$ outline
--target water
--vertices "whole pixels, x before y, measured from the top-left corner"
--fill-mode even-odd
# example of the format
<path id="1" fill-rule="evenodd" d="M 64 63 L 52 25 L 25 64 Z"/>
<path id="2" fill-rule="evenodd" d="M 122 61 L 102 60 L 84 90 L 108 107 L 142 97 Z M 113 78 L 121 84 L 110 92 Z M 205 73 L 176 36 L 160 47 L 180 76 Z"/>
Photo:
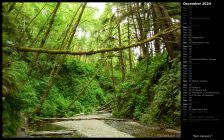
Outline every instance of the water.
<path id="1" fill-rule="evenodd" d="M 119 130 L 120 131 L 127 133 L 134 136 L 138 138 L 149 137 L 180 137 L 180 133 L 174 132 L 170 132 L 166 130 L 163 130 L 155 126 L 149 126 L 141 125 L 133 121 L 118 121 L 106 120 L 105 123 Z"/>
<path id="2" fill-rule="evenodd" d="M 38 123 L 29 124 L 29 127 L 28 127 L 30 131 L 49 131 L 60 130 L 64 130 L 68 129 L 68 128 L 56 125 L 57 124 L 54 124 L 46 122 L 36 122 Z M 45 137 L 48 138 L 46 137 L 50 138 L 48 137 L 53 138 L 79 138 L 83 137 L 83 136 L 76 132 L 75 131 L 73 135 L 63 135 L 47 136 L 31 136 L 34 137 Z"/>
<path id="3" fill-rule="evenodd" d="M 121 121 L 105 120 L 104 122 L 109 125 L 115 128 L 120 131 L 127 133 L 134 136 L 138 138 L 147 137 L 180 137 L 180 133 L 164 130 L 164 129 L 162 130 L 159 128 L 155 126 L 150 126 L 142 125 L 133 121 Z M 29 130 L 32 131 L 45 131 L 62 130 L 66 130 L 67 128 L 53 124 L 45 122 L 38 122 L 40 123 L 30 124 L 29 126 Z M 74 132 L 74 135 L 68 135 L 50 136 L 45 136 L 48 137 L 55 138 L 53 137 L 60 138 L 80 138 L 84 137 L 80 134 L 76 132 Z M 35 137 L 37 137 L 36 135 Z"/>
<path id="4" fill-rule="evenodd" d="M 46 131 L 59 130 L 63 130 L 67 129 L 67 128 L 53 124 L 46 122 L 36 122 L 38 123 L 29 124 L 29 129 L 33 131 Z"/>

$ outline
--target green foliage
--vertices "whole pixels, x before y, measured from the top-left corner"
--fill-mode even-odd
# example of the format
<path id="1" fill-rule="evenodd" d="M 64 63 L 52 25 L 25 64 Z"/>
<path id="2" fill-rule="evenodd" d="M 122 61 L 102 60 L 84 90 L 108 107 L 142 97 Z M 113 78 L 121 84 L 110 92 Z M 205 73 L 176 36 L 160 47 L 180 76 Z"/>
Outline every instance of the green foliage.
<path id="1" fill-rule="evenodd" d="M 23 88 L 27 79 L 27 74 L 26 76 L 27 68 L 27 64 L 23 61 L 20 60 L 20 55 L 14 47 L 17 43 L 16 44 L 16 40 L 18 36 L 18 30 L 17 25 L 12 21 L 13 17 L 9 14 L 14 11 L 14 9 L 10 9 L 11 6 L 15 7 L 16 5 L 12 3 L 4 3 L 3 6 L 3 17 L 4 19 L 2 25 L 3 38 L 2 40 L 3 44 L 2 48 L 3 54 L 2 53 L 3 58 L 2 63 L 2 95 L 4 99 L 3 102 L 3 133 L 3 137 L 9 137 L 15 134 L 18 127 L 20 123 L 20 112 L 25 105 L 20 93 L 21 92 L 21 88 Z"/>
<path id="2" fill-rule="evenodd" d="M 25 63 L 21 61 L 16 61 L 18 62 L 13 62 L 11 65 L 6 68 L 3 68 L 2 74 L 3 74 L 2 80 L 3 84 L 2 86 L 3 90 L 2 94 L 4 99 L 3 102 L 3 137 L 9 137 L 15 134 L 16 134 L 17 127 L 20 125 L 20 111 L 25 105 L 21 97 L 19 87 L 23 87 L 22 85 L 23 83 L 21 82 L 27 78 L 25 74 L 24 73 L 26 69 L 26 67 Z"/>
<path id="3" fill-rule="evenodd" d="M 35 90 L 33 86 L 29 83 L 28 82 L 26 86 L 24 86 L 24 87 L 20 92 L 21 99 L 22 99 L 25 105 L 24 104 L 24 109 L 22 110 L 28 114 L 31 114 L 33 111 L 36 104 L 37 102 L 38 104 L 38 99 L 37 95 L 38 95 Z"/>
<path id="4" fill-rule="evenodd" d="M 180 20 L 181 18 L 180 14 L 181 15 L 180 13 L 181 9 L 181 4 L 176 2 L 170 2 L 168 3 L 163 3 L 163 4 L 168 11 L 169 16 L 173 17 L 172 18 Z"/>
<path id="5" fill-rule="evenodd" d="M 67 116 L 67 112 L 64 112 L 64 111 L 70 102 L 69 101 L 71 100 L 67 100 L 63 95 L 63 94 L 60 93 L 58 88 L 55 86 L 54 85 L 49 95 L 45 101 L 42 107 L 41 112 L 41 116 L 44 117 L 62 117 Z"/>
<path id="6" fill-rule="evenodd" d="M 16 134 L 16 131 L 18 127 L 20 124 L 20 116 L 19 111 L 21 110 L 23 101 L 17 97 L 5 97 L 4 101 L 3 102 L 3 106 L 2 110 L 3 114 L 2 113 L 3 125 L 3 129 L 2 136 L 5 137 L 9 137 Z"/>
<path id="7" fill-rule="evenodd" d="M 2 54 L 3 58 L 2 65 L 2 94 L 4 98 L 3 105 L 3 137 L 10 137 L 15 134 L 20 122 L 20 113 L 24 113 L 32 120 L 36 120 L 40 117 L 64 117 L 85 112 L 86 113 L 97 110 L 101 106 L 114 99 L 113 106 L 113 114 L 119 117 L 127 117 L 145 121 L 152 120 L 159 123 L 164 122 L 168 124 L 177 124 L 180 117 L 180 86 L 178 85 L 180 76 L 179 61 L 175 60 L 172 64 L 167 64 L 167 53 L 157 55 L 151 58 L 141 60 L 133 70 L 133 71 L 127 74 L 128 79 L 124 82 L 119 81 L 122 73 L 120 71 L 119 54 L 114 52 L 109 53 L 113 56 L 113 59 L 107 59 L 106 64 L 102 64 L 108 53 L 98 55 L 81 57 L 67 56 L 59 72 L 47 97 L 41 107 L 41 113 L 39 117 L 32 115 L 38 104 L 39 104 L 44 92 L 49 87 L 49 75 L 57 62 L 60 55 L 42 54 L 38 56 L 37 61 L 33 61 L 37 53 L 24 52 L 20 52 L 14 47 L 29 47 L 38 48 L 45 39 L 44 49 L 61 49 L 60 46 L 70 22 L 81 3 L 61 3 L 59 8 L 55 17 L 54 23 L 49 23 L 51 15 L 55 7 L 56 3 L 14 3 L 4 2 L 2 5 L 2 15 L 3 19 L 2 26 Z M 71 44 L 69 49 L 76 51 L 81 51 L 104 48 L 111 48 L 118 45 L 117 25 L 119 20 L 121 31 L 122 45 L 127 45 L 127 28 L 126 17 L 131 14 L 126 8 L 126 4 L 116 4 L 107 3 L 103 14 L 98 18 L 96 18 L 96 9 L 92 8 L 87 4 Z M 164 4 L 172 18 L 178 18 L 180 6 L 175 3 Z M 121 17 L 119 18 L 113 11 L 116 6 L 120 6 Z M 130 38 L 134 38 L 135 30 L 130 26 Z M 128 51 L 124 49 L 123 53 L 126 63 L 128 60 Z M 44 37 L 50 24 L 53 25 L 47 38 Z M 68 111 L 67 108 L 80 94 L 80 96 L 74 103 Z M 130 44 L 134 43 L 135 39 L 131 39 Z M 32 70 L 31 75 L 27 75 L 29 70 Z M 111 77 L 111 69 L 113 69 L 113 77 Z M 130 19 L 130 25 L 135 24 Z M 113 64 L 112 68 L 110 65 L 111 61 Z M 44 7 L 43 11 L 39 11 Z M 80 93 L 83 90 L 82 96 Z M 29 64 L 34 63 L 34 65 Z"/>
<path id="8" fill-rule="evenodd" d="M 180 84 L 181 78 L 181 67 L 180 62 L 178 59 L 180 58 L 176 58 L 173 63 L 170 70 L 165 73 L 160 79 L 158 85 L 157 84 L 154 88 L 155 93 L 156 92 L 154 99 L 151 105 L 152 110 L 149 111 L 149 114 L 152 116 L 156 117 L 159 122 L 162 122 L 171 126 L 178 125 L 180 125 L 180 113 L 181 107 L 180 109 L 181 101 L 180 103 L 181 92 L 181 88 Z"/>
<path id="9" fill-rule="evenodd" d="M 41 110 L 41 116 L 46 117 L 56 117 L 71 116 L 78 113 L 85 112 L 86 113 L 91 112 L 97 109 L 102 105 L 106 103 L 110 98 L 110 93 L 108 93 L 106 85 L 101 86 L 101 85 L 103 81 L 99 81 L 103 79 L 108 79 L 104 73 L 103 75 L 103 72 L 98 73 L 94 80 L 93 80 L 85 90 L 83 95 L 72 105 L 70 109 L 66 112 L 65 111 L 70 103 L 78 96 L 80 92 L 86 85 L 89 81 L 95 74 L 96 68 L 92 65 L 88 64 L 78 61 L 67 61 L 63 66 L 59 74 L 60 76 L 57 77 L 58 82 L 56 82 L 56 85 L 52 88 L 50 93 L 44 103 Z M 33 83 L 39 84 L 40 82 L 37 81 Z M 109 86 L 110 85 L 112 84 L 108 82 Z M 36 87 L 38 87 L 37 84 Z"/>
<path id="10" fill-rule="evenodd" d="M 180 104 L 181 104 L 180 100 L 181 88 L 180 84 L 181 76 L 181 67 L 179 58 L 174 59 L 172 63 L 168 63 L 167 58 L 167 53 L 159 55 L 150 58 L 141 60 L 135 68 L 133 72 L 129 73 L 128 80 L 116 86 L 116 102 L 113 111 L 113 115 L 120 117 L 128 117 L 140 120 L 146 123 L 156 123 L 171 127 L 180 125 Z"/>
<path id="11" fill-rule="evenodd" d="M 3 73 L 2 80 L 2 90 L 3 106 L 3 131 L 2 136 L 5 137 L 9 137 L 16 134 L 16 131 L 20 124 L 20 111 L 25 107 L 25 103 L 21 97 L 20 91 L 21 93 L 21 88 L 23 88 L 26 80 L 27 80 L 27 76 L 26 74 L 27 70 L 27 66 L 25 62 L 23 61 L 18 61 L 18 53 L 12 51 L 12 53 L 3 53 L 3 60 L 2 75 Z"/>
<path id="12" fill-rule="evenodd" d="M 105 72 L 101 71 L 97 74 L 96 78 L 99 83 L 100 87 L 106 91 L 104 92 L 113 92 L 114 90 L 111 78 L 110 76 L 109 78 L 108 74 L 107 76 Z"/>

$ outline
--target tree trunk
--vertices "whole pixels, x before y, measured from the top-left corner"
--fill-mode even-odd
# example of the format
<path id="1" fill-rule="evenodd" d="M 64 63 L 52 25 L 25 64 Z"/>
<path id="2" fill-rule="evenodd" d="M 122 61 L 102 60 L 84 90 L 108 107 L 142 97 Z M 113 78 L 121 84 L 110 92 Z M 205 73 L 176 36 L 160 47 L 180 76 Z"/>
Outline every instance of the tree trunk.
<path id="1" fill-rule="evenodd" d="M 45 4 L 39 11 L 31 20 L 28 24 L 26 28 L 25 27 L 25 31 L 22 33 L 21 37 L 23 37 L 23 35 L 27 30 L 28 28 L 31 24 L 37 17 L 46 6 L 48 4 Z"/>
<path id="2" fill-rule="evenodd" d="M 48 37 L 51 30 L 51 28 L 53 25 L 56 14 L 60 5 L 60 2 L 58 2 L 55 8 L 51 19 L 47 30 L 43 38 L 42 39 L 41 43 L 39 47 L 40 48 L 42 48 L 44 45 Z M 40 54 L 38 51 L 35 56 L 33 61 L 32 62 L 30 66 L 30 68 L 28 72 L 28 75 L 31 75 L 33 67 L 37 60 Z"/>
<path id="3" fill-rule="evenodd" d="M 66 55 L 63 55 L 63 56 L 59 58 L 59 61 L 57 65 L 57 62 L 55 66 L 52 70 L 49 78 L 48 84 L 46 89 L 42 95 L 41 100 L 40 98 L 40 102 L 37 106 L 34 112 L 32 113 L 35 114 L 39 115 L 40 113 L 41 108 L 52 87 L 55 81 L 55 79 L 58 74 L 60 70 L 62 65 L 64 62 Z M 79 23 L 84 11 L 86 4 L 86 2 L 83 6 L 79 16 L 76 22 L 74 28 L 70 31 L 73 33 L 69 40 L 68 45 L 67 44 L 66 48 L 69 48 L 75 33 Z M 62 45 L 64 44 L 62 41 Z M 65 43 L 64 47 L 66 45 Z M 67 34 L 65 37 L 66 38 Z M 67 33 L 68 35 L 68 32 Z"/>
<path id="4" fill-rule="evenodd" d="M 131 15 L 134 29 L 135 33 L 135 35 L 137 42 L 141 41 L 139 40 L 137 28 L 135 23 L 134 14 Z M 139 47 L 140 57 L 142 54 L 142 49 L 143 48 Z M 133 10 L 131 4 L 129 4 L 130 9 Z"/>
<path id="5" fill-rule="evenodd" d="M 130 45 L 130 27 L 129 16 L 127 20 L 128 20 L 127 29 L 128 27 L 128 45 Z M 129 48 L 129 67 L 131 72 L 132 66 L 132 61 L 131 52 L 131 48 Z M 129 9 L 128 5 L 127 4 L 127 9 Z"/>
<path id="6" fill-rule="evenodd" d="M 164 6 L 160 3 L 153 3 L 152 5 L 157 19 L 158 19 L 159 22 L 161 22 L 160 26 L 161 30 L 162 28 L 163 30 L 172 26 L 172 22 L 169 16 L 167 11 Z M 177 51 L 179 47 L 180 49 L 180 44 L 179 42 L 181 41 L 176 40 L 177 38 L 175 37 L 175 33 L 170 33 L 162 36 L 165 41 L 165 45 L 168 53 L 171 58 L 171 59 L 175 58 L 177 54 L 176 55 L 176 51 Z M 178 42 L 177 44 L 171 43 L 173 42 Z"/>
<path id="7" fill-rule="evenodd" d="M 121 50 L 119 51 L 120 57 L 120 66 L 122 74 L 122 81 L 125 81 L 126 70 L 125 69 L 125 62 L 123 54 L 123 51 Z M 119 46 L 122 47 L 121 42 L 121 34 L 120 27 L 120 23 L 118 23 L 118 32 Z M 119 14 L 119 8 L 118 10 L 118 16 Z"/>
<path id="8" fill-rule="evenodd" d="M 20 5 L 19 11 L 18 11 L 16 16 L 15 17 L 15 22 L 18 16 L 21 11 L 22 8 L 24 4 L 24 2 L 22 2 L 21 7 Z"/>
<path id="9" fill-rule="evenodd" d="M 44 28 L 48 22 L 51 16 L 49 16 L 46 21 L 43 25 L 39 30 L 38 34 L 36 36 L 29 47 L 32 47 L 33 45 L 33 43 L 34 45 L 37 40 L 39 36 L 42 32 Z"/>
<path id="10" fill-rule="evenodd" d="M 153 22 L 153 26 L 154 34 L 157 34 L 159 31 L 159 24 L 158 26 L 159 22 L 159 21 L 157 17 L 156 16 L 156 12 L 154 7 L 152 4 L 152 12 Z M 156 54 L 160 53 L 160 43 L 159 39 L 155 39 L 154 44 L 155 52 Z"/>
<path id="11" fill-rule="evenodd" d="M 11 3 L 11 5 L 10 5 L 8 10 L 7 13 L 9 14 L 14 8 L 16 4 L 17 3 Z"/>
<path id="12" fill-rule="evenodd" d="M 166 24 L 167 26 L 167 28 L 171 26 L 172 26 L 172 22 L 167 10 L 163 4 L 162 3 L 158 3 L 158 5 L 160 8 Z M 181 48 L 181 43 L 179 42 L 181 42 L 177 36 L 177 32 L 173 32 L 172 31 L 171 36 L 174 42 L 177 42 L 175 46 L 174 44 L 174 47 L 173 47 L 175 51 L 182 49 Z"/>
<path id="13" fill-rule="evenodd" d="M 39 36 L 42 32 L 44 28 L 51 16 L 49 16 L 46 21 L 41 28 L 40 28 L 38 33 L 32 42 L 29 46 L 30 47 L 32 47 L 37 41 Z M 30 62 L 31 61 L 27 59 L 28 57 L 28 56 L 27 52 L 25 52 L 21 54 L 21 58 L 22 60 Z M 41 67 L 40 69 L 42 69 Z"/>
<path id="14" fill-rule="evenodd" d="M 115 83 L 114 78 L 113 65 L 113 57 L 111 57 L 111 75 L 112 73 L 111 77 L 113 85 L 113 89 L 115 89 Z"/>
<path id="15" fill-rule="evenodd" d="M 74 33 L 74 29 L 75 31 L 77 27 L 74 27 L 73 31 L 72 28 L 72 24 L 74 23 L 75 19 L 76 16 L 78 12 L 82 6 L 81 4 L 78 9 L 76 11 L 73 17 L 72 18 L 71 22 L 70 23 L 67 28 L 67 30 L 61 35 L 64 35 L 63 39 L 60 46 L 57 48 L 62 49 L 64 49 L 62 48 L 66 49 L 66 43 L 68 42 L 69 38 L 74 37 L 72 36 Z M 62 62 L 55 62 L 55 66 L 58 65 L 56 66 L 61 66 L 64 62 L 65 56 L 66 55 L 62 56 L 60 55 L 54 59 L 57 60 L 63 59 Z M 52 71 L 53 71 L 58 68 L 53 68 Z M 39 69 L 42 70 L 42 69 L 43 68 Z M 60 58 L 63 57 L 64 57 L 64 58 Z M 70 30 L 70 34 L 69 32 Z M 67 49 L 69 49 L 68 47 Z"/>
<path id="16" fill-rule="evenodd" d="M 144 40 L 146 37 L 144 29 L 144 25 L 143 25 L 145 21 L 144 20 L 145 14 L 142 19 L 141 14 L 142 14 L 141 12 L 141 8 L 139 7 L 139 3 L 136 3 L 136 6 L 138 10 L 137 10 L 136 14 L 138 26 L 139 28 L 138 27 L 140 34 L 140 40 Z M 149 51 L 147 46 L 146 44 L 142 44 L 141 47 L 142 47 L 143 57 L 147 57 L 149 55 Z M 144 15 L 144 10 L 143 13 Z"/>

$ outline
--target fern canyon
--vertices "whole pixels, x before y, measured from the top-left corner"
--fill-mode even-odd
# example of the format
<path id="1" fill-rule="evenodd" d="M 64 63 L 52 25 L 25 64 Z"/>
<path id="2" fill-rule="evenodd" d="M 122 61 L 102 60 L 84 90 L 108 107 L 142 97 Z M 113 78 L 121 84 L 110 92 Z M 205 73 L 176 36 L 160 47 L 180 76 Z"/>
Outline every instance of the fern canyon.
<path id="1" fill-rule="evenodd" d="M 57 137 L 61 138 L 92 137 L 180 137 L 181 121 L 181 4 L 177 2 L 61 2 L 2 2 L 2 137 L 8 138 L 17 137 Z"/>

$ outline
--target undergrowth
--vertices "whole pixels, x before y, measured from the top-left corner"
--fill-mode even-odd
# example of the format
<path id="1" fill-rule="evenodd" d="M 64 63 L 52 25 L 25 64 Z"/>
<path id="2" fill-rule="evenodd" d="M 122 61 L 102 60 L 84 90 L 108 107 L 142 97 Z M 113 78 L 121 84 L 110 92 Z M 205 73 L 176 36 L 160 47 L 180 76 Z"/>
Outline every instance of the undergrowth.
<path id="1" fill-rule="evenodd" d="M 120 117 L 132 118 L 133 119 L 138 120 L 144 123 L 149 123 L 158 124 L 164 127 L 174 127 L 180 125 L 181 109 L 181 84 L 180 86 L 181 78 L 181 65 L 180 58 L 178 57 L 171 61 L 169 61 L 166 53 L 159 55 L 153 57 L 141 60 L 131 73 L 130 72 L 126 81 L 116 86 L 116 103 L 114 104 L 113 115 Z"/>

